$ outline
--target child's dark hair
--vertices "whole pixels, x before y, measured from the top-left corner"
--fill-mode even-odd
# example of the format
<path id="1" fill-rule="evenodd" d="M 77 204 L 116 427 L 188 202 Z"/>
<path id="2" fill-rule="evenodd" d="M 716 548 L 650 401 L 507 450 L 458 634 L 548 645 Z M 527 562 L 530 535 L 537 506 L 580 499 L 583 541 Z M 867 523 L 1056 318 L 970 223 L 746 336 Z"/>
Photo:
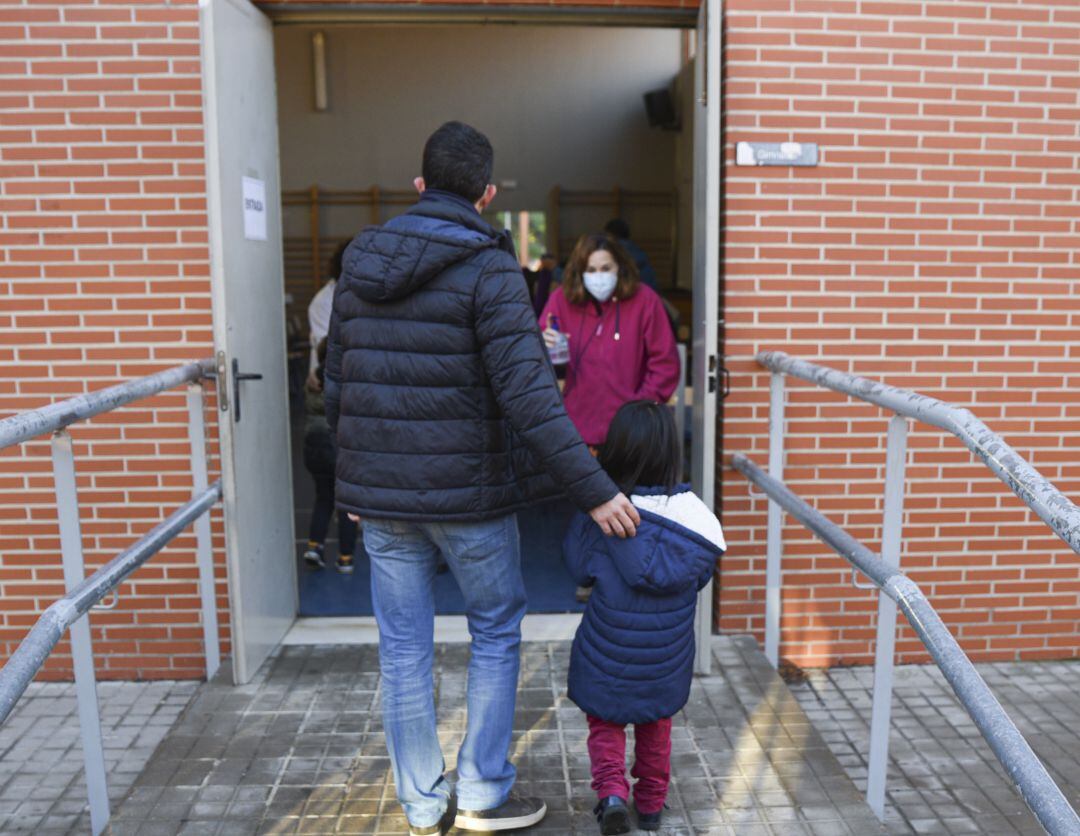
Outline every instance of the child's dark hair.
<path id="1" fill-rule="evenodd" d="M 670 490 L 678 483 L 681 473 L 682 446 L 678 438 L 674 419 L 668 407 L 649 400 L 636 400 L 623 405 L 614 416 L 598 455 L 600 464 L 623 492 L 629 494 L 635 486 L 664 487 Z"/>

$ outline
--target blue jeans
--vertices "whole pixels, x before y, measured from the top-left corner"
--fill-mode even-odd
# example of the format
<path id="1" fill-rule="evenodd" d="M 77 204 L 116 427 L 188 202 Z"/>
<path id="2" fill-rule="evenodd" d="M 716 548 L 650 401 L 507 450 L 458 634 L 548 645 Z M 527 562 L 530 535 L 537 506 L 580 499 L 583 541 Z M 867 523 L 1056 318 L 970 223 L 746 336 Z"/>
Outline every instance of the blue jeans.
<path id="1" fill-rule="evenodd" d="M 447 806 L 451 789 L 443 774 L 445 765 L 437 734 L 433 689 L 434 609 L 433 585 L 440 552 L 444 556 L 464 596 L 469 629 L 472 638 L 467 691 L 467 732 L 458 755 L 458 807 L 467 810 L 488 810 L 503 804 L 517 775 L 509 757 L 519 667 L 520 623 L 527 607 L 520 562 L 520 544 L 516 515 L 476 523 L 427 523 L 365 519 L 363 529 L 365 547 L 370 559 L 373 603 L 380 634 L 383 720 L 398 796 L 412 825 L 420 827 L 437 824 Z"/>

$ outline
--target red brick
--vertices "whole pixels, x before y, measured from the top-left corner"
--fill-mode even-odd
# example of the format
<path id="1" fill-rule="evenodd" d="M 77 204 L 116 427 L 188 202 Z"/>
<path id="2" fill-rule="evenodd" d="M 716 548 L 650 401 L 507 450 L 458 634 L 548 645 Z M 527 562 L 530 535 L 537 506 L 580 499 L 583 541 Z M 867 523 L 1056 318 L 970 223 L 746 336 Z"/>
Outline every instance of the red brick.
<path id="1" fill-rule="evenodd" d="M 1079 20 L 1058 9 L 994 0 L 981 4 L 732 0 L 727 6 L 728 138 L 819 141 L 824 165 L 811 170 L 726 169 L 727 353 L 748 358 L 758 347 L 777 346 L 875 376 L 957 398 L 1024 445 L 1048 474 L 1064 473 L 1076 457 L 1065 440 L 1080 397 L 1060 384 L 1080 356 L 1072 343 L 1080 306 L 1067 291 L 1076 281 L 1075 171 Z M 41 403 L 26 370 L 51 362 L 56 385 L 144 370 L 211 349 L 197 17 L 194 6 L 102 8 L 74 3 L 59 9 L 19 8 L 16 25 L 105 24 L 98 39 L 67 44 L 69 61 L 34 60 L 29 78 L 0 78 L 8 128 L 79 130 L 63 118 L 105 130 L 92 140 L 53 139 L 64 153 L 56 162 L 29 160 L 4 168 L 5 186 L 0 265 L 0 325 L 14 325 L 0 358 L 21 371 L 0 376 L 0 403 Z M 1075 655 L 1076 591 L 1053 569 L 1072 555 L 1023 515 L 1002 521 L 999 501 L 1017 504 L 957 443 L 921 428 L 913 433 L 907 564 L 940 604 L 970 651 L 983 659 Z M 863 538 L 877 536 L 882 453 L 879 412 L 792 385 L 790 473 L 801 491 Z M 150 409 L 96 423 L 87 495 L 103 505 L 88 533 L 101 549 L 130 536 L 129 527 L 107 503 L 117 490 L 149 513 L 156 494 L 176 498 L 185 490 L 182 406 Z M 815 602 L 813 629 L 784 632 L 784 654 L 811 664 L 871 659 L 872 597 L 849 591 L 841 564 L 797 527 L 788 524 L 789 566 L 812 585 L 788 584 L 785 600 Z M 145 622 L 114 621 L 116 656 L 103 661 L 109 676 L 201 675 L 190 564 L 146 574 Z M 764 503 L 746 501 L 740 478 L 722 471 L 729 541 L 718 591 L 718 622 L 723 629 L 761 632 Z M 767 377 L 748 362 L 731 360 L 737 386 L 724 406 L 726 450 L 752 449 L 763 459 Z M 1011 602 L 994 584 L 1020 584 L 1023 608 L 1041 617 L 1000 624 L 980 623 L 963 595 L 1000 607 Z M 118 428 L 157 450 L 168 472 L 157 476 L 135 465 L 124 483 Z M 4 569 L 29 566 L 18 550 L 57 540 L 53 520 L 23 514 L 11 539 L 21 543 Z M 18 458 L 17 492 L 31 479 L 48 492 L 48 462 Z M 918 641 L 903 627 L 897 655 L 904 660 L 926 659 Z M 70 323 L 76 339 L 25 332 L 29 321 L 40 331 Z M 177 342 L 159 346 L 138 330 L 147 322 Z M 958 573 L 990 566 L 1006 574 L 996 582 Z M 66 245 L 23 262 L 40 241 Z M 1037 544 L 1040 563 L 1028 565 L 1019 544 Z M 24 168 L 37 164 L 48 185 L 36 184 Z M 50 664 L 49 675 L 68 674 L 62 655 Z M 19 44 L 44 57 L 56 44 Z M 78 74 L 99 64 L 122 75 Z M 108 245 L 85 246 L 108 232 Z M 220 560 L 221 518 L 214 521 Z M 117 198 L 134 182 L 139 193 Z"/>
<path id="2" fill-rule="evenodd" d="M 765 340 L 773 344 L 793 343 L 788 350 L 804 352 L 811 356 L 836 357 L 842 368 L 851 356 L 881 357 L 882 347 L 891 355 L 909 356 L 910 361 L 925 366 L 947 346 L 954 367 L 951 379 L 933 389 L 973 389 L 966 402 L 979 404 L 985 401 L 1001 408 L 1015 393 L 1019 404 L 1031 409 L 1031 396 L 1050 402 L 1071 402 L 1056 379 L 1053 383 L 1034 374 L 1033 358 L 1058 357 L 1073 363 L 1080 352 L 1069 354 L 1070 326 L 1053 322 L 1066 313 L 1047 310 L 1045 323 L 1038 319 L 1038 299 L 1052 299 L 1050 288 L 1021 291 L 1034 300 L 1018 299 L 1010 283 L 994 292 L 987 281 L 972 281 L 968 290 L 951 289 L 967 296 L 948 295 L 942 286 L 932 291 L 929 283 L 912 288 L 919 301 L 905 297 L 896 278 L 912 273 L 903 269 L 929 257 L 937 260 L 919 265 L 919 276 L 955 279 L 986 277 L 1029 281 L 1043 277 L 1048 286 L 1056 262 L 1065 270 L 1077 247 L 1069 224 L 1071 198 L 1080 178 L 1051 183 L 1055 166 L 1070 167 L 1077 151 L 1064 144 L 1058 157 L 1047 153 L 1047 139 L 1059 125 L 1043 121 L 1030 107 L 1050 105 L 1062 109 L 1060 124 L 1064 143 L 1073 128 L 1077 94 L 1067 81 L 1057 83 L 1055 92 L 1038 89 L 1046 80 L 1027 77 L 1031 88 L 1016 93 L 1001 70 L 1015 71 L 1024 62 L 1061 59 L 1036 57 L 1044 48 L 1041 44 L 1026 43 L 1003 23 L 989 23 L 984 9 L 962 9 L 941 5 L 929 10 L 935 20 L 897 16 L 894 8 L 883 22 L 893 33 L 931 35 L 929 46 L 963 46 L 968 53 L 984 52 L 984 56 L 959 55 L 957 68 L 926 69 L 924 78 L 915 71 L 868 67 L 860 70 L 859 81 L 891 84 L 909 98 L 894 102 L 865 98 L 855 86 L 848 90 L 834 83 L 826 87 L 825 96 L 855 102 L 866 112 L 894 115 L 888 126 L 903 133 L 877 132 L 866 123 L 851 119 L 842 122 L 827 112 L 841 106 L 831 103 L 815 110 L 812 99 L 803 99 L 805 118 L 824 117 L 830 129 L 845 125 L 854 137 L 838 145 L 823 142 L 823 158 L 828 166 L 834 162 L 856 166 L 853 171 L 828 177 L 826 194 L 860 195 L 853 215 L 850 203 L 831 206 L 816 192 L 803 201 L 800 192 L 785 188 L 787 180 L 763 180 L 759 171 L 729 168 L 724 186 L 739 204 L 728 215 L 738 219 L 738 241 L 743 249 L 758 245 L 759 253 L 749 256 L 745 273 L 737 248 L 726 253 L 730 289 L 734 276 L 756 276 L 758 285 L 750 293 L 728 294 L 726 352 L 751 354 Z M 760 555 L 760 538 L 764 523 L 761 504 L 755 504 L 755 523 L 736 517 L 735 528 L 727 515 L 729 531 L 739 533 L 739 546 L 729 551 L 718 594 L 719 622 L 725 630 L 761 630 L 760 587 L 739 584 L 724 593 L 724 583 L 731 581 L 731 573 L 744 573 L 760 582 L 761 565 L 734 563 L 737 552 Z M 785 295 L 777 271 L 759 260 L 762 248 L 776 246 L 767 236 L 786 231 L 790 237 L 780 243 L 824 244 L 829 262 L 815 265 L 787 262 L 785 274 L 813 276 L 819 284 L 810 295 Z M 940 555 L 943 549 L 972 554 L 973 565 L 993 564 L 992 552 L 1008 550 L 1008 544 L 991 526 L 962 526 L 950 541 L 926 534 L 925 554 Z M 869 650 L 839 628 L 829 643 L 786 633 L 785 646 L 790 655 L 821 665 L 844 657 L 867 661 Z M 759 182 L 759 193 L 775 198 L 788 197 L 793 211 L 818 214 L 817 230 L 869 230 L 853 237 L 853 247 L 833 247 L 828 236 L 802 230 L 803 215 L 785 217 L 788 206 L 768 207 L 758 199 L 742 200 L 743 185 Z M 861 518 L 853 495 L 864 490 L 863 485 L 852 485 L 852 493 L 831 498 L 831 486 L 817 483 L 813 464 L 801 484 L 816 497 L 818 506 L 851 521 Z M 853 309 L 831 298 L 841 281 L 879 276 L 890 281 L 890 295 L 857 297 Z M 991 358 L 1005 356 L 1005 344 L 1013 344 L 1010 354 L 1020 366 L 1015 382 L 1006 384 L 1010 392 L 1000 393 L 1003 381 L 982 373 L 965 376 L 957 372 L 982 366 Z M 755 420 L 725 424 L 725 442 L 736 449 L 748 444 L 762 450 L 765 413 L 758 413 Z M 1026 652 L 1027 643 L 995 644 L 995 635 L 990 631 L 967 646 L 984 658 L 1014 658 Z M 939 495 L 945 481 L 932 477 L 907 499 L 913 521 L 921 518 L 918 503 L 925 497 L 931 508 L 948 505 L 955 497 Z M 803 328 L 804 314 L 816 310 L 830 326 L 857 325 L 848 343 L 835 342 L 830 330 Z M 765 377 L 757 374 L 753 383 L 745 382 L 725 405 L 725 414 L 732 414 L 747 397 L 759 400 Z M 857 155 L 842 157 L 836 150 L 851 147 L 859 150 L 855 154 L 880 148 L 889 149 L 889 164 L 905 169 L 893 172 L 873 160 L 863 163 Z M 803 431 L 814 448 L 833 443 L 829 437 L 818 437 L 821 428 L 791 409 L 792 431 L 804 420 Z M 1038 628 L 1044 621 L 1022 622 L 1035 631 L 1027 642 L 1034 648 L 1050 648 L 1058 625 L 1039 633 Z M 888 237 L 876 230 L 909 230 L 919 235 L 918 249 L 892 244 Z M 728 61 L 728 75 L 753 78 L 753 65 L 737 57 Z M 921 325 L 913 341 L 909 329 L 882 328 L 881 313 L 883 307 L 898 323 Z M 1032 72 L 1077 76 L 1080 65 L 1032 68 Z M 848 60 L 841 47 L 822 43 L 826 63 Z M 760 335 L 754 322 L 787 329 L 781 340 Z M 964 316 L 972 310 L 970 328 L 946 327 L 945 315 Z M 988 479 L 971 487 L 980 494 L 1005 490 L 996 480 Z M 1060 443 L 1048 432 L 1035 438 L 1042 449 L 1055 450 Z M 844 435 L 837 447 L 852 456 L 859 442 Z M 1061 593 L 1049 589 L 1049 579 L 1036 579 L 1033 588 L 1050 597 Z M 765 307 L 759 292 L 775 282 L 779 296 L 769 296 Z M 868 261 L 882 245 L 888 248 L 888 262 Z M 920 108 L 911 111 L 905 124 L 903 111 L 889 107 L 909 102 Z M 951 467 L 935 443 L 930 449 L 942 463 L 934 472 Z M 1019 438 L 1030 432 L 1030 417 L 1021 411 L 1022 423 Z M 910 61 L 925 62 L 925 56 L 901 55 L 894 65 Z M 1065 652 L 1059 643 L 1052 652 L 1059 656 L 1077 651 L 1075 640 Z M 844 31 L 844 20 L 829 21 L 829 31 Z M 937 154 L 937 158 L 918 159 L 916 147 Z M 766 36 L 759 21 L 748 20 L 743 24 Z M 825 601 L 838 600 L 836 590 L 821 589 Z M 885 38 L 876 41 L 883 49 L 891 43 L 902 50 L 902 43 Z M 974 499 L 959 494 L 954 500 L 969 508 Z M 1075 270 L 1059 275 L 1063 283 L 1078 278 Z M 865 493 L 871 498 L 881 487 L 867 482 Z M 783 117 L 778 114 L 769 125 L 783 131 Z M 900 655 L 920 653 L 915 646 L 901 646 Z M 910 4 L 911 15 L 922 15 L 923 4 Z M 938 41 L 934 38 L 953 34 L 965 41 Z M 729 122 L 741 119 L 742 110 L 728 113 Z M 990 291 L 1001 295 L 1000 307 L 996 298 L 979 298 Z M 1001 3 L 988 3 L 990 12 L 1000 13 Z M 983 72 L 991 71 L 990 86 L 983 85 Z M 1019 578 L 1020 569 L 1005 568 L 1006 574 Z M 1015 636 L 1016 624 L 1006 625 L 1007 634 Z M 936 240 L 927 237 L 927 230 L 939 230 Z M 936 114 L 947 117 L 935 123 L 927 117 Z M 875 318 L 864 320 L 855 317 L 863 311 Z M 1035 17 L 1046 20 L 1048 12 L 1040 9 Z M 801 544 L 790 548 L 792 554 L 804 551 Z M 909 157 L 898 157 L 904 148 L 912 149 Z M 973 13 L 982 23 L 961 17 Z M 799 78 L 814 79 L 815 75 L 796 73 Z M 883 359 L 876 360 L 879 369 L 887 368 Z M 740 478 L 722 472 L 724 480 Z M 956 618 L 970 618 L 966 613 L 957 612 Z M 1043 610 L 1059 613 L 1052 604 Z M 965 491 L 970 476 L 958 488 Z M 827 609 L 822 616 L 827 621 L 832 617 Z M 980 304 L 987 312 L 974 314 Z M 850 56 L 852 64 L 860 62 L 858 56 Z M 1014 265 L 999 259 L 1013 257 Z M 1052 551 L 1056 546 L 1050 541 L 1045 548 Z M 910 77 L 897 76 L 896 72 L 908 72 Z M 998 605 L 1009 603 L 1004 598 L 996 600 Z M 980 151 L 961 159 L 962 153 Z M 958 602 L 946 603 L 951 607 L 963 606 Z M 860 478 L 857 471 L 851 471 L 851 478 Z M 1034 441 L 1030 438 L 1024 443 L 1030 448 Z M 966 454 L 957 461 L 970 462 Z M 988 421 L 998 413 L 987 412 Z M 976 590 L 982 581 L 972 581 Z M 991 589 L 980 590 L 992 597 Z M 1058 417 L 1053 410 L 1046 417 Z M 799 294 L 794 287 L 786 292 Z"/>

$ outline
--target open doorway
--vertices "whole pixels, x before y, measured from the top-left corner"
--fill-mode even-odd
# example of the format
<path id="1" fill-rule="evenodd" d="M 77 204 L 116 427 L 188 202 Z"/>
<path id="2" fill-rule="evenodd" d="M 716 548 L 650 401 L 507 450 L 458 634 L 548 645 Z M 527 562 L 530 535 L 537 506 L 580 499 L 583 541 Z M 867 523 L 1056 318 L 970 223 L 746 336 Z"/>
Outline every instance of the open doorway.
<path id="1" fill-rule="evenodd" d="M 370 63 L 319 89 L 309 26 L 288 48 L 287 33 L 247 0 L 199 0 L 213 324 L 216 360 L 233 677 L 246 683 L 292 627 L 303 627 L 303 641 L 326 641 L 330 626 L 321 618 L 295 625 L 298 611 L 292 457 L 278 453 L 290 448 L 288 349 L 285 267 L 291 257 L 281 235 L 294 236 L 294 220 L 284 220 L 282 174 L 291 179 L 290 162 L 305 156 L 326 165 L 325 172 L 301 179 L 299 189 L 325 182 L 346 183 L 363 160 L 403 161 L 397 168 L 367 174 L 358 192 L 382 196 L 330 236 L 352 236 L 360 226 L 393 211 L 391 185 L 415 174 L 418 139 L 447 117 L 464 118 L 488 131 L 499 149 L 497 177 L 505 182 L 499 211 L 538 211 L 547 184 L 513 172 L 533 172 L 541 161 L 554 159 L 559 171 L 587 162 L 571 179 L 549 177 L 567 191 L 626 196 L 635 191 L 619 172 L 664 174 L 656 185 L 642 185 L 639 191 L 677 191 L 677 259 L 671 289 L 691 311 L 690 375 L 693 380 L 691 482 L 704 501 L 714 506 L 718 359 L 721 120 L 720 69 L 721 11 L 716 0 L 704 0 L 694 13 L 681 9 L 414 6 L 400 12 L 355 5 L 270 7 L 278 24 L 325 24 L 324 37 L 351 28 L 372 36 Z M 650 50 L 634 47 L 634 34 L 665 32 L 680 45 L 667 74 L 643 80 L 626 98 L 595 96 L 605 63 L 597 57 L 616 52 L 621 77 L 632 78 Z M 563 92 L 562 99 L 525 99 L 506 81 L 528 48 L 509 33 L 536 34 L 540 23 L 562 27 L 559 42 L 576 44 L 569 55 L 541 51 L 543 88 Z M 323 116 L 341 106 L 342 84 L 358 87 L 374 98 L 352 114 L 369 135 L 315 128 L 303 147 L 289 146 L 280 166 L 278 133 L 306 111 Z M 670 133 L 641 126 L 640 93 L 676 73 L 681 131 Z M 467 67 L 474 89 L 461 103 L 431 97 L 432 74 L 419 71 L 433 53 L 459 77 Z M 696 671 L 709 670 L 712 602 L 709 588 L 699 595 Z M 564 637 L 573 616 L 526 616 L 525 634 L 544 639 Z M 425 52 L 415 36 L 422 20 L 443 45 L 443 53 Z M 564 106 L 568 90 L 588 100 L 588 112 L 573 113 Z M 546 205 L 546 235 L 571 238 L 581 230 L 561 231 Z M 627 116 L 597 119 L 610 101 L 623 101 Z M 409 24 L 408 42 L 388 51 L 389 34 Z M 613 151 L 604 138 L 612 131 L 615 143 L 639 130 L 638 141 Z M 392 120 L 378 110 L 389 102 L 408 102 Z M 298 92 L 291 109 L 276 104 L 292 84 Z M 504 33 L 482 50 L 473 39 L 486 32 Z M 555 126 L 547 132 L 532 130 L 529 114 Z M 306 285 L 310 294 L 321 276 L 313 266 Z M 328 41 L 326 69 L 333 71 L 333 41 Z M 598 226 L 610 213 L 601 209 L 587 227 Z M 526 163 L 514 163 L 514 151 L 523 152 Z M 357 626 L 370 637 L 369 618 Z M 413 198 L 399 187 L 404 206 Z M 291 310 L 304 303 L 294 293 Z M 395 146 L 408 133 L 408 146 Z"/>
<path id="2" fill-rule="evenodd" d="M 512 231 L 527 279 L 546 253 L 557 270 L 580 235 L 601 230 L 611 219 L 620 218 L 652 271 L 686 358 L 690 355 L 692 296 L 691 216 L 693 159 L 691 37 L 679 29 L 565 26 L 316 26 L 275 27 L 287 315 L 290 326 L 290 374 L 297 567 L 300 616 L 371 616 L 368 562 L 358 537 L 350 573 L 337 572 L 341 541 L 338 524 L 312 531 L 315 483 L 301 453 L 305 431 L 304 382 L 309 372 L 308 305 L 332 275 L 331 254 L 365 225 L 383 222 L 407 209 L 415 197 L 408 186 L 418 171 L 422 141 L 443 121 L 460 118 L 484 131 L 495 145 L 498 194 L 488 220 Z M 562 613 L 584 608 L 561 561 L 560 542 L 571 509 L 554 503 L 520 514 L 524 571 L 531 612 Z M 451 575 L 437 579 L 437 609 L 442 614 L 462 613 L 463 601 Z M 322 565 L 302 559 L 312 537 L 323 538 Z M 472 71 L 447 73 L 446 67 L 468 64 Z"/>

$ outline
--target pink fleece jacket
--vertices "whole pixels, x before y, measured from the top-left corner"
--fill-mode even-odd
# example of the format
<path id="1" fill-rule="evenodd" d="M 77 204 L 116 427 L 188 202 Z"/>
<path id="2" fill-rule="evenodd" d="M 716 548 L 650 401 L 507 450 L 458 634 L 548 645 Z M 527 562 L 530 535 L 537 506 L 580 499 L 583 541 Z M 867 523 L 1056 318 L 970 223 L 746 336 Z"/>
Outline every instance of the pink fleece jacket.
<path id="1" fill-rule="evenodd" d="M 651 288 L 642 284 L 632 298 L 621 301 L 611 300 L 598 308 L 591 298 L 582 305 L 570 305 L 560 288 L 552 293 L 540 317 L 540 329 L 548 327 L 549 315 L 558 316 L 560 330 L 568 335 L 570 356 L 564 392 L 565 404 L 570 417 L 586 443 L 595 446 L 602 444 L 614 414 L 622 405 L 632 400 L 647 399 L 665 403 L 676 388 L 679 371 L 678 355 L 673 333 L 662 302 Z"/>

